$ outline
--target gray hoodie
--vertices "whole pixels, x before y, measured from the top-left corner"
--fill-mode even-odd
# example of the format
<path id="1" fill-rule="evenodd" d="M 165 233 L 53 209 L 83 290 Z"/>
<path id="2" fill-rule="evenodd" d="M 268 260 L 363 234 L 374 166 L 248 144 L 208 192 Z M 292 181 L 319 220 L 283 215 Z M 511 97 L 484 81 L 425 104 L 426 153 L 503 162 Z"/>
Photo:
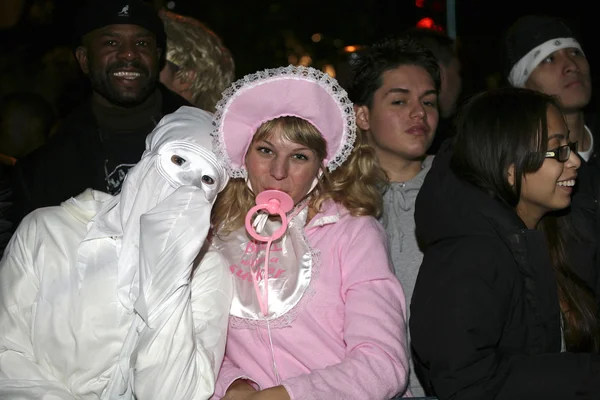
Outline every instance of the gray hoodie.
<path id="1" fill-rule="evenodd" d="M 383 214 L 380 220 L 384 227 L 388 237 L 390 253 L 396 275 L 401 282 L 405 293 L 407 314 L 407 325 L 410 314 L 410 302 L 423 256 L 416 240 L 414 215 L 416 198 L 427 174 L 431 167 L 434 156 L 428 156 L 423 163 L 422 170 L 413 178 L 406 182 L 393 182 L 386 189 L 383 195 Z M 424 392 L 415 375 L 411 356 L 410 367 L 409 387 L 413 396 L 424 396 Z"/>

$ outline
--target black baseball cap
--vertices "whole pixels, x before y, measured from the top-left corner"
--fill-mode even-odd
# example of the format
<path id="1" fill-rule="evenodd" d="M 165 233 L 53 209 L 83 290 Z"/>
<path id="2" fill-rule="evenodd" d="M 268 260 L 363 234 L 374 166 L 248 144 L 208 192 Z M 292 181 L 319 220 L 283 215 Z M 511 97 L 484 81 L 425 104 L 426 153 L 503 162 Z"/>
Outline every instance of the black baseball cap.
<path id="1" fill-rule="evenodd" d="M 75 24 L 75 34 L 76 46 L 80 45 L 83 36 L 92 31 L 109 25 L 120 24 L 127 24 L 136 25 L 144 28 L 154 34 L 158 47 L 165 49 L 166 37 L 163 23 L 154 7 L 146 2 L 139 0 L 88 0 L 76 17 Z"/>

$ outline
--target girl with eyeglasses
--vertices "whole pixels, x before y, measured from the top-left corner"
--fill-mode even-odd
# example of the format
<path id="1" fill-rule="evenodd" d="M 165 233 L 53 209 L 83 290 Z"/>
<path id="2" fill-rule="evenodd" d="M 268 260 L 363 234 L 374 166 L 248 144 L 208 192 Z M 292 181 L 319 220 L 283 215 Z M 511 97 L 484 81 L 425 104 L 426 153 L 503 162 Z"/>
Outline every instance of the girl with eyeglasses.
<path id="1" fill-rule="evenodd" d="M 577 189 L 577 175 L 581 162 L 576 152 L 577 144 L 570 142 L 568 128 L 554 98 L 526 89 L 509 88 L 480 94 L 466 104 L 457 121 L 457 137 L 439 152 L 418 196 L 415 215 L 417 236 L 426 249 L 412 300 L 410 327 L 417 372 L 423 376 L 427 391 L 441 399 L 557 399 L 600 398 L 600 330 L 597 292 L 597 271 L 594 265 L 595 236 L 592 223 L 593 207 L 589 207 L 584 196 L 572 196 Z"/>

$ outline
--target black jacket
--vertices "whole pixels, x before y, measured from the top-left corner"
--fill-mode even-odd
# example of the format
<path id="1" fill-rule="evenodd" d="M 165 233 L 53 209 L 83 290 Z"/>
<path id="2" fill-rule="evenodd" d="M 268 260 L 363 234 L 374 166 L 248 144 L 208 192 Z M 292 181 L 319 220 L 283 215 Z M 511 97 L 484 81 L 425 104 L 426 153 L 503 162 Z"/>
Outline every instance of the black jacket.
<path id="1" fill-rule="evenodd" d="M 427 391 L 441 399 L 494 399 L 501 400 L 600 399 L 600 355 L 561 353 L 561 323 L 556 282 L 545 240 L 541 232 L 527 229 L 514 210 L 472 185 L 457 178 L 448 168 L 452 150 L 447 142 L 440 150 L 417 198 L 415 215 L 417 236 L 424 248 L 424 255 L 411 304 L 410 328 L 416 369 Z M 597 279 L 593 251 L 594 242 L 580 241 L 576 252 L 584 252 L 576 272 L 593 287 Z M 581 209 L 581 220 L 585 221 L 587 210 Z M 572 215 L 575 222 L 580 218 Z"/>
<path id="2" fill-rule="evenodd" d="M 592 111 L 587 111 L 584 115 L 585 124 L 590 130 L 594 138 L 594 151 L 591 156 L 589 162 L 599 167 L 600 167 L 600 115 Z"/>
<path id="3" fill-rule="evenodd" d="M 22 217 L 37 208 L 55 205 L 90 188 L 107 192 L 105 164 L 106 155 L 99 132 L 98 123 L 93 113 L 90 102 L 86 102 L 83 106 L 66 118 L 59 130 L 49 143 L 16 163 L 13 185 L 16 196 L 17 213 Z M 182 106 L 191 106 L 191 104 L 178 95 L 159 85 L 162 101 L 162 114 L 157 116 L 155 123 L 163 116 L 173 112 Z M 149 132 L 137 132 L 131 143 L 131 148 L 127 153 L 128 162 L 135 164 L 140 158 L 145 146 L 145 139 Z"/>
<path id="4" fill-rule="evenodd" d="M 587 162 L 582 162 L 582 167 L 579 172 L 580 180 L 583 185 L 587 185 L 585 190 L 590 192 L 596 201 L 597 207 L 597 217 L 600 228 L 600 146 L 600 120 L 595 113 L 589 112 L 585 114 L 585 122 L 594 137 L 594 150 L 590 158 Z"/>

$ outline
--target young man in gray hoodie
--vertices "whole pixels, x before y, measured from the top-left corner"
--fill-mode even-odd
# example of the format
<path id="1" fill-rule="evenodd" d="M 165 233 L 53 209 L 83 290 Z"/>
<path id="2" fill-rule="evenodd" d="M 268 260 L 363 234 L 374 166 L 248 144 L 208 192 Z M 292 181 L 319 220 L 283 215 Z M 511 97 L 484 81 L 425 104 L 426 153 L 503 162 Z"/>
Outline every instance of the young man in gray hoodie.
<path id="1" fill-rule="evenodd" d="M 434 55 L 414 40 L 406 36 L 401 38 L 389 39 L 374 44 L 354 65 L 354 78 L 349 90 L 350 97 L 355 106 L 358 127 L 377 154 L 380 163 L 389 178 L 389 185 L 384 188 L 384 207 L 381 221 L 388 235 L 392 261 L 396 274 L 404 288 L 408 310 L 423 255 L 418 245 L 415 233 L 414 210 L 416 198 L 434 157 L 425 154 L 433 141 L 439 118 L 438 97 L 441 84 L 439 67 Z M 415 374 L 411 360 L 409 389 L 413 396 L 424 396 L 424 391 Z"/>

